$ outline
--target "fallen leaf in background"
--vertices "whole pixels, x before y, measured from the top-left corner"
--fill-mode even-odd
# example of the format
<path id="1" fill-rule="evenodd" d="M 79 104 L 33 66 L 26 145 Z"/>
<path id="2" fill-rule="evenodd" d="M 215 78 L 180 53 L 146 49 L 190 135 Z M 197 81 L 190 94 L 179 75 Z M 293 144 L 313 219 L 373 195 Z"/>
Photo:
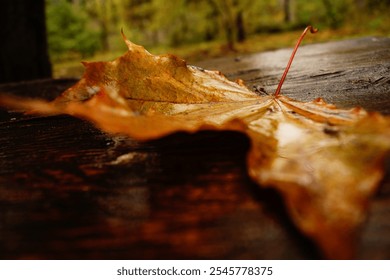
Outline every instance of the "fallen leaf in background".
<path id="1" fill-rule="evenodd" d="M 273 187 L 281 193 L 290 215 L 297 227 L 317 244 L 327 258 L 353 258 L 355 234 L 365 218 L 369 200 L 383 176 L 383 162 L 390 148 L 390 119 L 377 113 L 369 113 L 359 107 L 349 110 L 339 109 L 321 99 L 306 103 L 293 100 L 279 94 L 282 84 L 297 48 L 304 35 L 312 27 L 308 27 L 301 36 L 275 94 L 260 96 L 248 89 L 242 81 L 232 82 L 216 71 L 211 71 L 188 65 L 185 61 L 171 55 L 155 56 L 124 38 L 129 51 L 114 61 L 84 63 L 86 70 L 81 80 L 52 102 L 1 96 L 0 104 L 30 111 L 36 114 L 68 114 L 89 120 L 106 132 L 125 134 L 139 140 L 150 140 L 180 131 L 193 132 L 201 130 L 234 130 L 245 134 L 251 139 L 251 148 L 248 155 L 248 171 L 252 179 L 262 187 Z"/>

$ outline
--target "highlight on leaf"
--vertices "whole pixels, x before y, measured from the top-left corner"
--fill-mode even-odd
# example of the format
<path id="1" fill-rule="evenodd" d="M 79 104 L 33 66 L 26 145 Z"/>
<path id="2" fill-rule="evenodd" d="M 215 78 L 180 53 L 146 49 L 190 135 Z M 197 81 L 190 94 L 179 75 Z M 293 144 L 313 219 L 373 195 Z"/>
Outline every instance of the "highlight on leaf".
<path id="1" fill-rule="evenodd" d="M 1 97 L 0 104 L 14 108 L 32 111 L 36 114 L 68 114 L 88 120 L 106 132 L 124 134 L 139 140 L 150 140 L 180 131 L 195 132 L 202 130 L 233 130 L 246 134 L 252 143 L 247 158 L 249 176 L 262 187 L 275 188 L 283 198 L 290 216 L 298 229 L 314 241 L 326 258 L 352 258 L 357 230 L 366 217 L 367 206 L 383 175 L 383 162 L 390 150 L 390 124 L 389 117 L 367 112 L 363 109 L 339 109 L 321 99 L 310 102 L 299 102 L 279 93 L 300 42 L 307 31 L 317 31 L 309 25 L 300 37 L 274 95 L 260 96 L 246 87 L 242 81 L 234 82 L 230 81 L 218 71 L 212 71 L 189 65 L 184 60 L 172 55 L 155 56 L 123 37 L 129 50 L 122 56 L 111 62 L 85 62 L 85 72 L 81 80 L 52 102 Z"/>

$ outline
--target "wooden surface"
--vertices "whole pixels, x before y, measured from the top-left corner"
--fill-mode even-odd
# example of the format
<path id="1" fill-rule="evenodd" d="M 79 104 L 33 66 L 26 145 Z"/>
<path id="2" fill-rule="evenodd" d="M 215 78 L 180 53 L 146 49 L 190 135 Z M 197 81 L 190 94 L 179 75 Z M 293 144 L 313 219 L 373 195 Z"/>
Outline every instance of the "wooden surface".
<path id="1" fill-rule="evenodd" d="M 274 191 L 262 188 L 251 182 L 246 172 L 245 156 L 250 144 L 246 136 L 231 132 L 203 132 L 192 135 L 177 134 L 155 141 L 140 143 L 126 137 L 106 135 L 88 123 L 68 116 L 44 117 L 32 117 L 0 110 L 0 258 L 5 259 L 302 259 L 322 258 L 312 243 L 297 231 L 286 214 L 280 198 Z M 320 96 L 341 107 L 352 107 L 357 105 L 390 115 L 390 38 L 363 38 L 354 40 L 304 46 L 299 50 L 282 92 L 289 96 L 301 100 L 310 100 Z M 240 57 L 210 60 L 198 65 L 210 69 L 219 69 L 232 79 L 240 77 L 251 86 L 259 86 L 272 93 L 287 61 L 291 49 L 269 52 Z M 372 202 L 367 221 L 362 227 L 356 255 L 357 259 L 390 259 L 390 164 L 387 160 L 387 174 Z M 34 82 L 0 85 L 0 91 L 26 96 L 39 96 L 50 99 L 74 83 L 74 80 L 43 80 Z"/>

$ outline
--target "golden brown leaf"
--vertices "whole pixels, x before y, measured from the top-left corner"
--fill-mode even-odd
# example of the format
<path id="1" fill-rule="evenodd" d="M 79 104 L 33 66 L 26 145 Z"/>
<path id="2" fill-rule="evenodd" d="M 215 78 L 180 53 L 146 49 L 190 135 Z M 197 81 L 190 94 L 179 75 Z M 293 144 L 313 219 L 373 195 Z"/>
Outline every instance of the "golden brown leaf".
<path id="1" fill-rule="evenodd" d="M 147 140 L 164 136 L 178 131 L 195 132 L 201 130 L 234 130 L 247 134 L 252 143 L 248 158 L 248 173 L 260 186 L 276 188 L 282 195 L 291 217 L 298 228 L 317 243 L 327 258 L 351 258 L 353 251 L 353 236 L 364 219 L 368 202 L 383 175 L 382 163 L 390 147 L 390 123 L 389 118 L 357 108 L 349 110 L 338 109 L 320 99 L 306 103 L 295 101 L 281 95 L 259 96 L 246 88 L 242 81 L 231 82 L 218 72 L 197 68 L 172 55 L 158 56 L 151 55 L 142 47 L 134 44 L 126 39 L 129 51 L 112 62 L 100 62 L 84 63 L 86 70 L 81 80 L 51 103 L 37 100 L 24 100 L 2 97 L 0 103 L 16 108 L 31 110 L 38 114 L 69 114 L 89 120 L 106 132 L 125 134 L 140 140 Z"/>

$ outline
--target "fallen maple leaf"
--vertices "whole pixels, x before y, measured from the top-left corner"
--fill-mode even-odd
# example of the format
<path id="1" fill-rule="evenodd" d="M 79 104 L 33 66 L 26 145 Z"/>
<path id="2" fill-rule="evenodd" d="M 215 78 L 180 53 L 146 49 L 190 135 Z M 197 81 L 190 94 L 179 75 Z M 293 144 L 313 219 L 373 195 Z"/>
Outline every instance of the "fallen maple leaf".
<path id="1" fill-rule="evenodd" d="M 263 187 L 271 186 L 277 189 L 283 197 L 290 215 L 297 227 L 316 242 L 327 258 L 353 258 L 353 242 L 356 229 L 365 219 L 368 202 L 383 175 L 382 163 L 390 147 L 390 119 L 377 113 L 369 113 L 362 109 L 341 110 L 319 99 L 306 103 L 295 101 L 280 94 L 280 90 L 299 43 L 308 30 L 315 31 L 308 26 L 299 39 L 275 95 L 260 96 L 248 89 L 241 80 L 234 82 L 228 80 L 220 73 L 187 65 L 185 61 L 171 55 L 155 56 L 124 38 L 129 51 L 112 62 L 100 62 L 84 63 L 86 70 L 81 80 L 52 102 L 2 97 L 0 103 L 15 108 L 20 108 L 40 114 L 68 114 L 88 119 L 107 132 L 126 134 L 139 140 L 149 140 L 179 131 L 195 132 L 201 130 L 234 130 L 247 134 L 252 143 L 248 156 L 248 171 L 251 177 Z"/>

